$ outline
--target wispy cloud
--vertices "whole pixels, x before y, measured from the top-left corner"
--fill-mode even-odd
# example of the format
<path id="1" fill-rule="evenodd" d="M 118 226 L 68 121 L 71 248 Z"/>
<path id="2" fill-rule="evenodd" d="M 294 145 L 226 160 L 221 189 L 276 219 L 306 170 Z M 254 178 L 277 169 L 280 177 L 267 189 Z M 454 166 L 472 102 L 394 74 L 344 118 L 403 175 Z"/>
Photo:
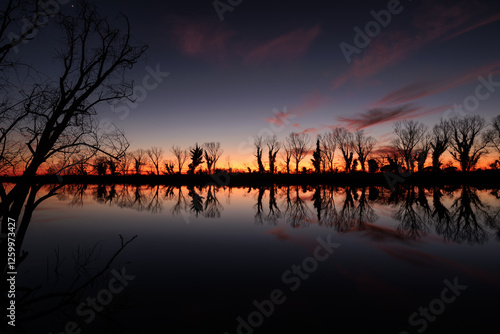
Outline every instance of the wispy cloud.
<path id="1" fill-rule="evenodd" d="M 332 83 L 334 90 L 350 80 L 359 81 L 370 77 L 395 64 L 399 63 L 414 53 L 431 44 L 438 43 L 454 38 L 484 25 L 500 20 L 500 14 L 487 14 L 487 9 L 476 4 L 461 4 L 445 5 L 428 0 L 422 2 L 421 6 L 416 12 L 411 29 L 403 30 L 399 27 L 390 27 L 373 40 L 368 48 L 364 50 L 361 57 L 355 57 L 348 71 L 337 77 Z"/>
<path id="2" fill-rule="evenodd" d="M 244 60 L 245 64 L 251 64 L 258 65 L 265 61 L 273 61 L 294 60 L 302 57 L 307 51 L 312 43 L 320 33 L 320 27 L 315 25 L 314 27 L 307 29 L 300 28 L 258 45 L 249 51 Z"/>
<path id="3" fill-rule="evenodd" d="M 451 78 L 439 80 L 423 82 L 418 82 L 410 84 L 402 88 L 388 94 L 375 104 L 375 106 L 386 105 L 393 105 L 412 102 L 421 98 L 434 95 L 471 82 L 476 82 L 479 76 L 486 76 L 490 74 L 496 74 L 500 73 L 500 62 L 494 62 L 474 69 L 462 75 Z"/>
<path id="4" fill-rule="evenodd" d="M 298 59 L 305 55 L 313 42 L 319 34 L 321 30 L 319 26 L 315 26 L 308 29 L 300 28 L 266 41 L 257 41 L 241 35 L 226 26 L 205 17 L 185 17 L 170 15 L 168 20 L 171 24 L 169 32 L 175 44 L 181 53 L 189 57 L 205 60 L 214 63 L 221 64 L 230 59 L 239 60 L 248 65 L 259 65 L 268 61 L 290 61 Z"/>
<path id="5" fill-rule="evenodd" d="M 169 20 L 171 24 L 170 34 L 181 53 L 192 58 L 197 58 L 220 63 L 225 61 L 229 55 L 231 47 L 230 41 L 232 37 L 236 35 L 236 31 L 228 30 L 225 25 L 218 24 L 212 20 L 208 20 L 202 17 L 194 18 L 189 18 L 177 16 L 170 16 Z"/>

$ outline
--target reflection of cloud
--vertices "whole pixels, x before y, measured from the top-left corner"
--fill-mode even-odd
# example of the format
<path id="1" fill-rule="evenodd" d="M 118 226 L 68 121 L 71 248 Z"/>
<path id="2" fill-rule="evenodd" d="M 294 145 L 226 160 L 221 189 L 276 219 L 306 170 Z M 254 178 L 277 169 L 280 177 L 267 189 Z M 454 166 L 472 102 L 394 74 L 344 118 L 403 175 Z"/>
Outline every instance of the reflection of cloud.
<path id="1" fill-rule="evenodd" d="M 348 71 L 335 79 L 332 84 L 335 90 L 349 80 L 353 79 L 357 81 L 368 78 L 391 66 L 400 62 L 426 46 L 435 43 L 439 43 L 459 36 L 478 27 L 500 20 L 500 15 L 497 13 L 483 17 L 488 9 L 476 3 L 447 5 L 428 0 L 423 1 L 412 22 L 412 29 L 403 30 L 389 29 L 372 41 L 367 49 L 363 50 L 362 57 L 355 57 Z"/>
<path id="2" fill-rule="evenodd" d="M 282 226 L 271 230 L 269 230 L 269 234 L 274 235 L 275 235 L 276 239 L 281 240 L 287 240 L 291 239 L 291 236 L 287 233 L 285 232 L 285 228 Z"/>
<path id="3" fill-rule="evenodd" d="M 244 60 L 245 64 L 259 64 L 267 60 L 279 61 L 286 60 L 292 60 L 300 58 L 306 53 L 314 39 L 318 36 L 320 29 L 318 25 L 307 30 L 300 28 L 257 46 L 248 52 Z"/>

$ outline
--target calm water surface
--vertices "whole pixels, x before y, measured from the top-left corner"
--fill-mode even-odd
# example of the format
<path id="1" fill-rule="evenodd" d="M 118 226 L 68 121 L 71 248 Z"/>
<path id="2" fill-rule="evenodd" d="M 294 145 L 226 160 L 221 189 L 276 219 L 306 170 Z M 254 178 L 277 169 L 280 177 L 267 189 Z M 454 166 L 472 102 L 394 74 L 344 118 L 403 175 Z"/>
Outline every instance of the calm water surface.
<path id="1" fill-rule="evenodd" d="M 500 279 L 500 191 L 463 187 L 446 189 L 409 187 L 392 192 L 384 188 L 353 188 L 287 186 L 258 188 L 236 188 L 109 185 L 67 185 L 36 207 L 21 247 L 29 253 L 18 269 L 17 285 L 26 295 L 17 299 L 23 312 L 19 317 L 27 333 L 145 333 L 181 332 L 186 333 L 422 333 L 452 333 L 462 328 L 483 333 L 498 333 Z M 124 247 L 106 268 L 108 262 L 124 243 L 136 235 L 135 239 Z M 126 273 L 125 286 L 115 279 L 118 272 Z M 50 191 L 48 185 L 39 191 L 39 197 Z M 92 306 L 93 297 L 101 305 Z"/>

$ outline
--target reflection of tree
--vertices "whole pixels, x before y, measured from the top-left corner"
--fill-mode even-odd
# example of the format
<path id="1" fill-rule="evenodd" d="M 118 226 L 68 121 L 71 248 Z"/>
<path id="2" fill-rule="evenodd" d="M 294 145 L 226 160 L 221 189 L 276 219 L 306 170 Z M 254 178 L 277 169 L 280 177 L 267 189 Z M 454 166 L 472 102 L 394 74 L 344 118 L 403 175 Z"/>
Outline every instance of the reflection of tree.
<path id="1" fill-rule="evenodd" d="M 286 212 L 285 212 L 292 227 L 297 228 L 297 227 L 306 226 L 308 223 L 311 212 L 305 201 L 300 198 L 299 193 L 299 186 L 295 186 L 295 197 L 290 202 L 290 196 L 287 200 L 287 205 L 289 200 L 291 205 L 288 207 Z M 289 189 L 287 190 L 287 195 L 289 196 Z"/>
<path id="2" fill-rule="evenodd" d="M 417 197 L 414 186 L 409 186 L 407 187 L 401 187 L 394 193 L 400 192 L 400 195 L 396 196 L 398 198 L 402 198 L 401 204 L 393 216 L 393 217 L 401 222 L 397 227 L 397 231 L 406 238 L 413 239 L 419 238 L 426 234 L 428 230 L 428 227 L 423 215 L 418 213 L 419 209 L 418 206 L 428 208 L 428 204 L 418 204 Z M 424 198 L 418 198 L 419 201 L 427 202 L 424 193 Z"/>
<path id="3" fill-rule="evenodd" d="M 58 291 L 46 290 L 47 286 L 55 286 L 54 283 L 48 284 L 41 283 L 33 287 L 17 286 L 16 309 L 18 315 L 16 324 L 19 332 L 24 332 L 23 323 L 37 319 L 45 318 L 51 314 L 64 315 L 70 318 L 75 318 L 74 315 L 68 315 L 83 298 L 87 288 L 98 282 L 102 278 L 118 255 L 136 236 L 125 242 L 121 236 L 121 247 L 112 255 L 103 267 L 96 267 L 95 260 L 101 257 L 97 249 L 97 245 L 88 249 L 79 247 L 73 252 L 74 268 L 73 278 L 68 281 L 68 287 L 61 289 L 62 267 L 62 261 L 58 247 L 55 251 L 56 260 L 53 270 L 47 269 L 47 273 L 54 273 L 54 277 L 57 282 Z M 81 185 L 71 186 L 65 186 L 61 184 L 42 186 L 32 184 L 26 197 L 18 197 L 14 200 L 24 204 L 23 214 L 16 217 L 7 216 L 17 221 L 16 244 L 16 271 L 21 267 L 29 253 L 22 248 L 35 209 L 44 201 L 60 193 L 74 196 L 70 203 L 80 204 L 85 196 L 86 186 Z M 2 274 L 0 288 L 5 291 L 6 273 L 13 270 L 7 270 L 7 263 L 2 258 Z M 1 297 L 3 305 L 7 305 L 8 301 L 6 293 Z M 40 194 L 42 188 L 44 188 L 44 193 Z M 103 193 L 102 189 L 97 191 Z"/>
<path id="4" fill-rule="evenodd" d="M 216 187 L 211 185 L 212 186 L 208 186 L 207 197 L 205 202 L 204 213 L 204 217 L 209 218 L 220 218 L 221 214 L 220 211 L 224 209 L 222 205 L 219 201 L 216 196 L 216 192 L 219 190 Z"/>
<path id="5" fill-rule="evenodd" d="M 269 198 L 269 211 L 267 216 L 266 219 L 270 224 L 276 225 L 278 220 L 281 216 L 281 212 L 278 207 L 277 205 L 276 196 L 276 189 L 274 185 L 272 185 L 270 189 Z"/>
<path id="6" fill-rule="evenodd" d="M 83 201 L 85 197 L 85 193 L 87 188 L 87 184 L 78 184 L 76 185 L 69 185 L 63 188 L 63 189 L 67 189 L 67 192 L 70 193 L 73 191 L 72 196 L 72 198 L 69 204 L 69 206 L 79 207 L 83 207 Z"/>
<path id="7" fill-rule="evenodd" d="M 262 215 L 263 211 L 263 204 L 262 200 L 265 192 L 265 188 L 263 187 L 259 187 L 258 189 L 257 202 L 255 206 L 257 210 L 255 215 L 254 217 L 255 223 L 259 224 L 263 224 L 263 219 Z"/>
<path id="8" fill-rule="evenodd" d="M 464 185 L 462 187 L 460 196 L 454 202 L 451 207 L 452 213 L 452 229 L 450 229 L 451 234 L 447 237 L 456 242 L 466 242 L 470 244 L 482 244 L 487 241 L 488 237 L 484 228 L 478 220 L 479 216 L 484 219 L 489 218 L 488 207 L 483 204 L 476 192 L 476 190 Z"/>
<path id="9" fill-rule="evenodd" d="M 183 210 L 187 210 L 187 202 L 182 191 L 181 187 L 178 187 L 177 200 L 171 210 L 172 215 L 175 216 L 179 215 Z M 171 190 L 173 194 L 173 189 L 171 189 Z"/>
<path id="10" fill-rule="evenodd" d="M 202 211 L 203 213 L 203 197 L 202 197 L 198 194 L 193 186 L 189 186 L 188 188 L 189 192 L 188 194 L 191 198 L 191 200 L 190 211 L 194 213 L 197 218 Z"/>
<path id="11" fill-rule="evenodd" d="M 153 213 L 158 213 L 162 211 L 163 209 L 162 203 L 159 196 L 159 185 L 156 185 L 156 186 L 153 191 L 153 188 L 151 188 L 151 192 L 154 192 L 152 197 L 147 206 L 146 205 L 147 210 Z"/>
<path id="12" fill-rule="evenodd" d="M 451 239 L 453 227 L 452 226 L 452 218 L 449 210 L 442 204 L 441 199 L 443 197 L 442 190 L 436 187 L 432 189 L 433 199 L 433 210 L 431 216 L 436 225 L 435 228 L 437 233 L 442 236 L 446 239 Z"/>
<path id="13" fill-rule="evenodd" d="M 334 197 L 335 191 L 334 193 L 334 188 L 330 186 L 331 187 L 322 187 L 321 203 L 322 215 L 321 220 L 319 220 L 319 224 L 324 224 L 327 226 L 334 226 L 338 219 L 338 212 L 335 205 Z"/>
<path id="14" fill-rule="evenodd" d="M 361 194 L 358 200 L 358 204 L 354 211 L 354 216 L 358 224 L 358 226 L 361 230 L 364 226 L 364 223 L 371 223 L 377 220 L 378 218 L 373 209 L 369 204 L 366 195 L 366 188 L 361 188 Z"/>

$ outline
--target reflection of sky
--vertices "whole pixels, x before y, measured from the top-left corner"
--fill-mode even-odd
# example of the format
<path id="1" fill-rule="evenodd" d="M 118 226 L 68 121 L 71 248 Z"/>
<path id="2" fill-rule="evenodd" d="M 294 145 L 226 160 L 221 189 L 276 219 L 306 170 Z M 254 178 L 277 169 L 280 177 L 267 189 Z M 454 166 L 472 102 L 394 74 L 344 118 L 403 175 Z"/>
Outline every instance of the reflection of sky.
<path id="1" fill-rule="evenodd" d="M 30 254 L 18 270 L 19 285 L 37 284 L 46 274 L 45 263 L 53 264 L 55 248 L 59 245 L 64 262 L 62 268 L 73 274 L 72 254 L 79 245 L 83 250 L 98 242 L 103 247 L 98 259 L 102 265 L 120 245 L 119 234 L 126 240 L 137 234 L 137 239 L 127 246 L 115 261 L 113 268 L 126 267 L 126 272 L 136 276 L 127 294 L 137 299 L 140 309 L 132 309 L 136 317 L 122 316 L 125 323 L 140 316 L 146 328 L 153 328 L 161 321 L 177 322 L 195 318 L 201 322 L 186 322 L 184 329 L 202 323 L 207 328 L 220 328 L 232 332 L 235 316 L 251 312 L 253 300 L 268 298 L 270 290 L 281 288 L 290 300 L 282 306 L 287 318 L 301 309 L 301 317 L 327 317 L 325 306 L 332 298 L 343 307 L 336 309 L 339 329 L 347 325 L 343 315 L 354 307 L 371 309 L 367 316 L 379 326 L 405 325 L 408 317 L 418 306 L 435 298 L 443 287 L 442 280 L 458 276 L 460 281 L 474 286 L 474 292 L 468 292 L 467 303 L 474 303 L 496 293 L 500 274 L 494 255 L 499 251 L 500 244 L 492 235 L 484 245 L 471 245 L 446 242 L 431 229 L 429 234 L 418 240 L 403 239 L 396 232 L 397 221 L 390 215 L 398 208 L 378 202 L 368 201 L 378 217 L 374 222 L 340 233 L 335 228 L 317 224 L 311 198 L 313 191 L 298 192 L 307 207 L 309 224 L 293 229 L 289 224 L 290 216 L 280 219 L 277 224 L 257 224 L 255 219 L 258 190 L 233 188 L 229 198 L 228 188 L 219 190 L 215 195 L 223 208 L 219 220 L 188 214 L 189 224 L 181 215 L 174 217 L 169 212 L 178 198 L 164 199 L 165 187 L 160 187 L 161 212 L 152 213 L 146 209 L 157 189 L 141 188 L 143 206 L 119 207 L 119 197 L 111 202 L 96 203 L 95 197 L 97 186 L 89 185 L 82 206 L 68 206 L 73 198 L 71 193 L 61 192 L 67 196 L 61 200 L 53 197 L 43 202 L 34 214 L 23 247 Z M 282 274 L 293 265 L 300 265 L 305 257 L 311 256 L 318 245 L 317 237 L 340 244 L 339 248 L 304 281 L 295 293 L 281 280 Z M 333 196 L 338 211 L 342 209 L 345 196 L 343 189 Z M 284 193 L 280 190 L 276 196 L 279 209 L 285 214 Z M 263 196 L 263 215 L 268 213 L 269 189 Z M 390 309 L 399 314 L 401 321 L 386 317 Z M 484 191 L 477 191 L 480 198 L 492 198 Z M 196 192 L 206 200 L 207 188 Z M 134 187 L 129 187 L 130 199 L 134 201 Z M 182 191 L 189 204 L 188 190 L 183 186 Z M 117 185 L 115 189 L 119 195 L 123 187 Z M 297 192 L 291 188 L 292 202 Z M 276 318 L 283 322 L 283 316 L 278 314 Z M 432 197 L 427 197 L 428 202 L 432 207 Z M 63 280 L 56 283 L 62 287 Z"/>
<path id="2" fill-rule="evenodd" d="M 480 76 L 494 75 L 494 81 L 499 81 L 499 45 L 491 39 L 499 28 L 500 11 L 497 2 L 467 1 L 459 5 L 449 1 L 402 1 L 403 12 L 392 18 L 391 23 L 348 65 L 338 45 L 342 42 L 353 44 L 355 26 L 361 27 L 372 19 L 369 11 L 386 9 L 387 1 L 319 2 L 308 3 L 306 12 L 301 2 L 283 5 L 257 1 L 240 5 L 232 12 L 226 12 L 224 23 L 220 22 L 210 2 L 161 2 L 146 0 L 140 1 L 99 3 L 100 11 L 113 17 L 118 9 L 130 17 L 134 39 L 150 44 L 147 59 L 136 65 L 129 77 L 140 84 L 147 73 L 146 65 L 171 74 L 136 107 L 125 120 L 121 120 L 106 106 L 100 107 L 100 116 L 110 118 L 124 130 L 132 145 L 131 149 L 161 146 L 167 150 L 173 143 L 188 148 L 196 142 L 220 141 L 226 155 L 230 155 L 235 164 L 252 163 L 252 155 L 238 151 L 238 145 L 270 125 L 273 108 L 286 109 L 296 115 L 277 136 L 282 139 L 292 131 L 304 131 L 314 136 L 337 126 L 346 126 L 351 129 L 365 128 L 368 133 L 380 139 L 379 146 L 387 145 L 394 121 L 400 119 L 418 119 L 431 127 L 454 103 L 462 103 L 466 97 L 474 93 Z M 22 47 L 22 57 L 35 56 L 50 77 L 58 73 L 50 52 L 55 34 L 51 27 L 44 27 L 37 39 Z M 500 95 L 495 92 L 474 111 L 489 120 L 498 113 Z"/>

